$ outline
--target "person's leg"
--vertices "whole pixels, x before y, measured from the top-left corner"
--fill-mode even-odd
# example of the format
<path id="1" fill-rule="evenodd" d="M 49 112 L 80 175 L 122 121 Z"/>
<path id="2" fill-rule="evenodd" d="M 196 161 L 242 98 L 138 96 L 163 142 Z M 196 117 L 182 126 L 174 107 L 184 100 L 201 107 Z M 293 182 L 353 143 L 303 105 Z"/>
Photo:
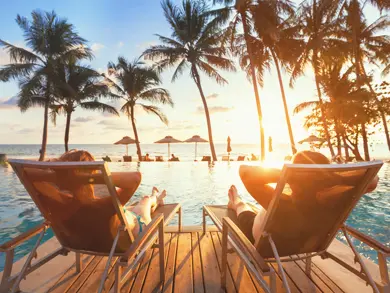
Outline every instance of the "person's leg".
<path id="1" fill-rule="evenodd" d="M 236 213 L 238 220 L 238 226 L 244 234 L 251 242 L 253 244 L 255 240 L 252 233 L 254 220 L 256 215 L 250 207 L 250 206 L 243 202 L 238 194 L 237 189 L 233 184 L 228 193 L 229 199 L 228 208 L 233 209 Z"/>

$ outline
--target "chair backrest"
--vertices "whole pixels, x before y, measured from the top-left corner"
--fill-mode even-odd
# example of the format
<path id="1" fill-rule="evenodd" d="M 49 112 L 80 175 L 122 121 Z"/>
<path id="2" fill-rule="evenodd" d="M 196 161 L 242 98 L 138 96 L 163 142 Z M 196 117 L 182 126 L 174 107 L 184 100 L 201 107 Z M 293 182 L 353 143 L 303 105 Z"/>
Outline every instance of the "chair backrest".
<path id="1" fill-rule="evenodd" d="M 116 190 L 112 182 L 110 173 L 105 162 L 38 162 L 22 160 L 9 160 L 9 162 L 44 218 L 48 222 L 61 245 L 71 250 L 108 254 L 120 227 L 128 227 L 123 208 L 118 198 Z M 134 240 L 131 229 L 127 229 L 121 233 L 116 253 L 124 252 Z M 102 186 L 108 190 L 109 196 L 98 198 L 94 196 L 95 185 Z"/>
<path id="2" fill-rule="evenodd" d="M 211 161 L 211 156 L 203 156 L 202 161 L 212 162 Z"/>
<path id="3" fill-rule="evenodd" d="M 276 187 L 274 195 L 268 208 L 261 226 L 260 231 L 263 236 L 257 244 L 257 249 L 263 257 L 272 257 L 273 253 L 266 235 L 271 235 L 280 256 L 285 256 L 297 254 L 320 252 L 326 250 L 349 215 L 359 200 L 364 194 L 369 184 L 375 177 L 383 164 L 382 161 L 335 165 L 333 164 L 324 165 L 290 164 L 284 165 L 280 179 Z M 282 193 L 288 183 L 292 191 L 292 197 Z"/>

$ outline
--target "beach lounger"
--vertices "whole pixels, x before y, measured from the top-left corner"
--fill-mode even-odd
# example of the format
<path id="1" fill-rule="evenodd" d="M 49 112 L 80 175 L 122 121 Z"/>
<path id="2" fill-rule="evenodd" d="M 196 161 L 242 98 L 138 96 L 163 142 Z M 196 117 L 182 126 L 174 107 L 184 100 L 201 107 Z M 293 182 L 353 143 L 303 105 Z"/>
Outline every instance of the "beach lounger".
<path id="1" fill-rule="evenodd" d="M 44 219 L 44 223 L 29 231 L 0 246 L 0 252 L 6 252 L 6 262 L 0 286 L 1 292 L 18 292 L 20 281 L 28 274 L 58 255 L 65 255 L 69 252 L 75 252 L 76 270 L 78 274 L 82 271 L 81 262 L 81 254 L 108 256 L 98 292 L 103 291 L 110 267 L 115 259 L 114 267 L 115 275 L 114 292 L 118 292 L 120 288 L 129 276 L 131 270 L 142 257 L 146 250 L 152 246 L 158 238 L 160 274 L 160 281 L 164 282 L 164 226 L 168 224 L 177 213 L 179 217 L 179 231 L 181 224 L 181 209 L 180 204 L 166 204 L 157 208 L 153 214 L 151 223 L 135 238 L 128 225 L 125 215 L 126 211 L 122 205 L 112 182 L 110 173 L 105 162 L 39 162 L 20 160 L 8 160 L 12 167 L 40 211 Z M 34 235 L 39 235 L 37 240 L 22 269 L 18 274 L 11 277 L 14 249 Z M 52 253 L 32 263 L 32 259 L 36 256 L 36 251 L 45 233 L 51 227 L 61 247 Z M 93 200 L 81 198 L 85 193 L 74 194 L 64 188 L 64 184 L 72 190 L 78 190 L 82 188 L 103 187 L 108 191 L 109 196 Z"/>
<path id="2" fill-rule="evenodd" d="M 222 161 L 229 161 L 230 160 L 230 156 L 222 156 Z"/>
<path id="3" fill-rule="evenodd" d="M 246 160 L 246 156 L 238 156 L 237 161 L 245 161 Z"/>
<path id="4" fill-rule="evenodd" d="M 156 162 L 163 162 L 164 161 L 163 156 L 156 156 L 155 159 L 156 157 Z"/>
<path id="5" fill-rule="evenodd" d="M 203 156 L 203 157 L 201 161 L 211 162 L 211 156 Z"/>
<path id="6" fill-rule="evenodd" d="M 283 168 L 281 177 L 277 185 L 260 230 L 262 236 L 256 246 L 251 243 L 238 227 L 236 213 L 225 206 L 210 205 L 203 208 L 203 230 L 206 231 L 206 217 L 208 215 L 222 233 L 222 266 L 221 283 L 224 288 L 226 285 L 228 242 L 245 263 L 248 269 L 252 272 L 265 292 L 276 292 L 275 271 L 267 262 L 276 262 L 285 290 L 290 293 L 287 278 L 282 266 L 282 262 L 306 259 L 306 273 L 310 275 L 311 267 L 311 258 L 319 255 L 323 258 L 333 259 L 366 281 L 371 285 L 376 293 L 383 292 L 389 292 L 390 288 L 388 271 L 385 258 L 390 256 L 390 249 L 365 235 L 343 224 L 381 167 L 383 162 L 368 162 L 364 163 L 335 165 L 300 165 L 286 164 Z M 317 191 L 313 195 L 316 199 L 312 201 L 305 201 L 305 207 L 299 209 L 297 220 L 286 223 L 283 219 L 284 215 L 279 207 L 279 201 L 286 183 L 292 178 L 295 180 L 301 178 L 306 183 L 305 190 L 310 191 L 310 187 Z M 353 245 L 350 235 L 377 250 L 378 254 L 380 273 L 382 280 L 374 281 L 357 250 Z M 339 231 L 341 230 L 361 267 L 361 272 L 353 268 L 349 264 L 327 250 Z M 265 282 L 264 276 L 270 276 L 270 286 Z M 257 207 L 252 207 L 256 211 Z"/>
<path id="7" fill-rule="evenodd" d="M 132 156 L 123 156 L 123 162 L 132 162 Z"/>

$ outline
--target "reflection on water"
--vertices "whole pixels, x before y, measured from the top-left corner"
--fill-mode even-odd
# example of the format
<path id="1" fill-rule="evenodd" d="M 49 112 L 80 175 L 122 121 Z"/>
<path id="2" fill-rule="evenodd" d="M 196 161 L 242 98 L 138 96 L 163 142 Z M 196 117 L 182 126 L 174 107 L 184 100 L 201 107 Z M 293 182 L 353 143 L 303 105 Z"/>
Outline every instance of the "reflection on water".
<path id="1" fill-rule="evenodd" d="M 180 202 L 183 208 L 183 225 L 200 225 L 202 220 L 201 213 L 202 206 L 206 204 L 227 204 L 227 190 L 231 184 L 235 184 L 245 200 L 255 203 L 245 189 L 238 175 L 238 169 L 241 162 L 219 162 L 213 165 L 209 165 L 204 162 L 196 162 L 148 163 L 109 163 L 110 171 L 140 171 L 142 175 L 142 183 L 132 200 L 137 200 L 142 196 L 150 193 L 153 186 L 168 190 L 166 202 Z M 35 206 L 10 167 L 6 168 L 0 168 L 0 196 L 1 200 L 0 211 L 0 243 L 5 242 L 41 222 L 41 217 Z M 390 169 L 389 164 L 385 164 L 380 172 L 381 181 L 376 191 L 362 198 L 346 223 L 375 238 L 386 245 L 390 245 L 390 179 Z M 16 250 L 16 258 L 23 257 L 31 247 L 33 242 L 31 241 Z M 363 245 L 359 245 L 359 250 L 369 257 L 375 260 L 376 254 Z M 4 254 L 0 254 L 0 271 L 4 264 Z M 53 235 L 48 235 L 45 239 L 49 238 Z"/>

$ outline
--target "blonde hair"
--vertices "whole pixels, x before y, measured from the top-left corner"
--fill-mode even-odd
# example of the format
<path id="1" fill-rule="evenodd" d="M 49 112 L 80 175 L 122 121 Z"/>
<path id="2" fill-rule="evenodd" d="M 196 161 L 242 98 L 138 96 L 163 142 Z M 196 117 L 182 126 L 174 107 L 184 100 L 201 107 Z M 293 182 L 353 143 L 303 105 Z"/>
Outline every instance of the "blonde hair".
<path id="1" fill-rule="evenodd" d="M 88 151 L 82 150 L 73 149 L 67 152 L 66 152 L 57 159 L 58 161 L 67 162 L 72 162 L 91 161 L 95 161 L 95 159 Z"/>

